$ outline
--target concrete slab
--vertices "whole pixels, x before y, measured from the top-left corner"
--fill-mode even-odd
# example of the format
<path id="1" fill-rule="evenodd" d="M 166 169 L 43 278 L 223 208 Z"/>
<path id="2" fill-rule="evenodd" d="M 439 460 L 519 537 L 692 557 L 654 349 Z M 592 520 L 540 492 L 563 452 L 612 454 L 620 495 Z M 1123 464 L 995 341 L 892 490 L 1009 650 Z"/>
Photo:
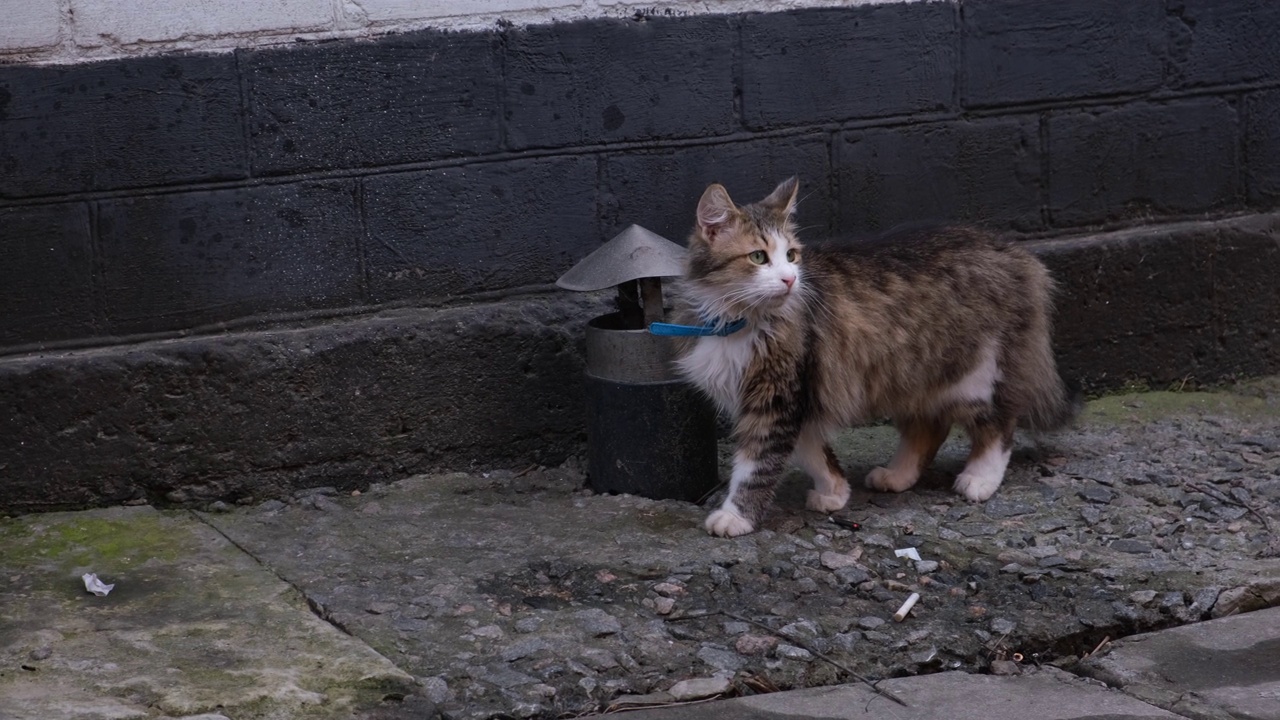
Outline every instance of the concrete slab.
<path id="1" fill-rule="evenodd" d="M 1134 696 L 1192 718 L 1201 719 L 1280 720 L 1280 606 L 1163 631 L 1132 636 L 1110 646 L 1109 650 L 1082 663 L 1084 671 Z"/>
<path id="2" fill-rule="evenodd" d="M 1053 668 L 1047 668 L 1030 676 L 1002 677 L 951 672 L 883 681 L 879 686 L 904 700 L 911 707 L 902 707 L 859 684 L 760 695 L 724 701 L 685 705 L 627 713 L 628 720 L 780 720 L 784 718 L 806 718 L 828 720 L 847 720 L 888 717 L 897 720 L 1025 720 L 1031 716 L 1039 720 L 1131 720 L 1180 717 L 1163 710 Z"/>
<path id="3" fill-rule="evenodd" d="M 249 718 L 344 718 L 377 705 L 386 695 L 403 696 L 413 691 L 412 679 L 377 653 L 316 617 L 296 591 L 189 513 L 163 513 L 145 506 L 73 513 L 55 513 L 0 521 L 0 716 L 6 720 L 94 718 L 156 718 L 190 716 Z M 116 588 L 101 598 L 86 592 L 80 575 L 92 571 Z"/>

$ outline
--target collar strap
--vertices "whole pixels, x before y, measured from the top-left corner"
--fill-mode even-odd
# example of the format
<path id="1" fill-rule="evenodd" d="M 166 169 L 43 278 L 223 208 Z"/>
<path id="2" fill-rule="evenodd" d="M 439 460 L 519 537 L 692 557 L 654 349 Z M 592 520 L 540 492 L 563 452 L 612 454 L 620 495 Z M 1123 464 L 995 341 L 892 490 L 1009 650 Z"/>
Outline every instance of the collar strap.
<path id="1" fill-rule="evenodd" d="M 738 332 L 746 326 L 747 322 L 744 318 L 724 323 L 717 321 L 707 322 L 702 325 L 686 325 L 657 322 L 651 323 L 648 329 L 651 334 L 659 336 L 680 336 L 684 337 L 717 336 L 723 337 Z"/>

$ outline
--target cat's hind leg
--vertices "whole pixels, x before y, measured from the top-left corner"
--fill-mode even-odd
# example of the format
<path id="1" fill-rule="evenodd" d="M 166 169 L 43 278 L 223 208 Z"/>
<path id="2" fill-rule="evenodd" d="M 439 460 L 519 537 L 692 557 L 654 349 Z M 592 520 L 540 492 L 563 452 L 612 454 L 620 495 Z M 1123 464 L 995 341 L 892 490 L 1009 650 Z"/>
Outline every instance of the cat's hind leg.
<path id="1" fill-rule="evenodd" d="M 971 440 L 971 450 L 965 467 L 955 480 L 954 489 L 971 501 L 980 502 L 992 497 L 1001 484 L 1011 456 L 1017 418 L 982 418 L 966 424 L 966 430 Z"/>
<path id="2" fill-rule="evenodd" d="M 797 441 L 792 460 L 812 478 L 815 487 L 808 492 L 806 505 L 809 509 L 820 512 L 831 512 L 839 510 L 847 504 L 850 496 L 850 488 L 838 461 L 826 438 L 822 428 L 816 425 L 809 425 L 803 429 Z"/>
<path id="3" fill-rule="evenodd" d="M 935 418 L 912 418 L 899 420 L 895 423 L 900 433 L 900 442 L 894 457 L 887 466 L 874 468 L 866 477 L 865 483 L 868 488 L 891 492 L 902 492 L 914 486 L 923 471 L 933 460 L 940 446 L 945 440 L 950 429 L 950 422 Z"/>

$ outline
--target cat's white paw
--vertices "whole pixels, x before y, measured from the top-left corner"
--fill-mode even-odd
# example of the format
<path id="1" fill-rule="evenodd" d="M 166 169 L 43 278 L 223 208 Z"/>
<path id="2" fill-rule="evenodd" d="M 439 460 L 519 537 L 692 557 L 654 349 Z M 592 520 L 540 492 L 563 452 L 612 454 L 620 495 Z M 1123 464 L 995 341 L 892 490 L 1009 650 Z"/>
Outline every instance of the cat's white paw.
<path id="1" fill-rule="evenodd" d="M 902 492 L 912 487 L 919 477 L 906 473 L 896 472 L 888 468 L 882 467 L 876 467 L 867 474 L 864 484 L 871 489 L 889 492 Z"/>
<path id="2" fill-rule="evenodd" d="M 736 512 L 722 508 L 711 512 L 705 523 L 706 530 L 713 535 L 723 537 L 732 537 L 747 534 L 753 532 L 755 528 L 751 522 Z"/>
<path id="3" fill-rule="evenodd" d="M 806 503 L 806 508 L 819 512 L 833 512 L 842 509 L 850 498 L 850 489 L 846 483 L 835 492 L 830 494 L 823 494 L 814 489 L 808 491 Z"/>
<path id="4" fill-rule="evenodd" d="M 973 502 L 980 502 L 985 501 L 992 497 L 999 487 L 1003 479 L 1003 475 L 994 475 L 972 472 L 962 472 L 956 479 L 953 487 L 955 491 Z"/>

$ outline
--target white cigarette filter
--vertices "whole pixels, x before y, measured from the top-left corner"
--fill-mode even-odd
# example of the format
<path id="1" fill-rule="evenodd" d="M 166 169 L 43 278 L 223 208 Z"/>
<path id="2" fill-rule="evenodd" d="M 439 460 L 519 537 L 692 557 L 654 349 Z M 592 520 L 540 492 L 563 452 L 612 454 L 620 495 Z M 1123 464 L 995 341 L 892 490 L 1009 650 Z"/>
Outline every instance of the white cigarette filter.
<path id="1" fill-rule="evenodd" d="M 920 598 L 919 593 L 912 592 L 902 605 L 897 612 L 893 615 L 893 619 L 898 622 L 902 622 Z"/>

